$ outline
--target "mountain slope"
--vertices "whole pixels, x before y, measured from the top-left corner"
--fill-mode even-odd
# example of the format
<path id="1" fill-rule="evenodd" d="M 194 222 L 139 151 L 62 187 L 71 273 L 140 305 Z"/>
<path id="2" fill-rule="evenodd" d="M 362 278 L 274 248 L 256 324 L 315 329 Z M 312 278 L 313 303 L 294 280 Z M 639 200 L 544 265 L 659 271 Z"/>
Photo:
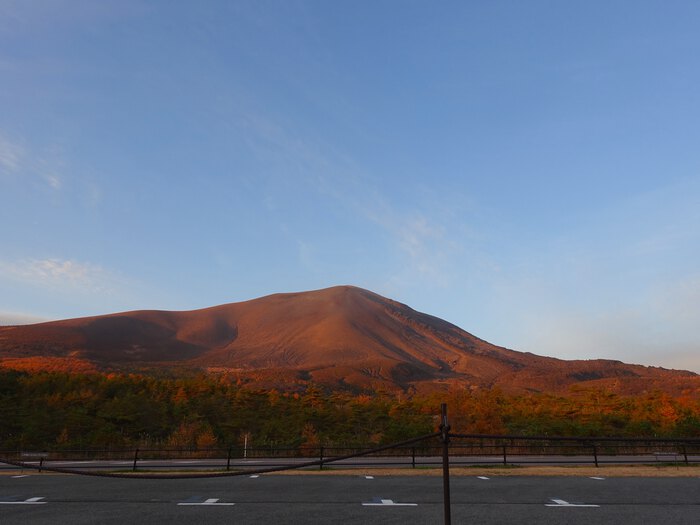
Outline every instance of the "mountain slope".
<path id="1" fill-rule="evenodd" d="M 139 366 L 160 367 L 180 366 L 201 368 L 233 375 L 242 381 L 261 387 L 292 388 L 310 381 L 345 388 L 431 389 L 446 385 L 475 388 L 498 386 L 507 390 L 523 391 L 528 390 L 560 391 L 575 384 L 594 385 L 622 392 L 636 392 L 656 388 L 677 393 L 682 390 L 695 393 L 700 383 L 696 374 L 601 360 L 587 361 L 564 361 L 510 350 L 490 344 L 449 323 L 363 289 L 343 286 L 310 292 L 277 294 L 249 301 L 184 312 L 139 311 L 13 327 L 0 327 L 0 358 L 9 364 L 39 358 L 72 359 L 105 369 Z"/>

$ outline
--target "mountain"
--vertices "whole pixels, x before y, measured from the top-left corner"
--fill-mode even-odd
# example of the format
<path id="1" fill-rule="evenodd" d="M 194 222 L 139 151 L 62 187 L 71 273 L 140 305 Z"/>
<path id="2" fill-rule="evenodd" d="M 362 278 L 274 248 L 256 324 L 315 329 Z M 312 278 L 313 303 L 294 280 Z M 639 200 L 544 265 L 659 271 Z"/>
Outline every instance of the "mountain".
<path id="1" fill-rule="evenodd" d="M 222 374 L 255 388 L 296 389 L 310 382 L 345 389 L 431 390 L 449 387 L 474 388 L 498 387 L 507 391 L 565 391 L 573 386 L 602 388 L 621 393 L 637 393 L 654 389 L 695 395 L 700 392 L 700 376 L 690 372 L 627 364 L 608 360 L 566 361 L 497 347 L 447 322 L 371 292 L 349 285 L 309 292 L 276 294 L 253 300 L 190 311 L 138 311 L 18 326 L 0 327 L 0 366 L 19 368 L 66 368 L 86 370 L 130 370 L 148 368 L 194 368 Z"/>

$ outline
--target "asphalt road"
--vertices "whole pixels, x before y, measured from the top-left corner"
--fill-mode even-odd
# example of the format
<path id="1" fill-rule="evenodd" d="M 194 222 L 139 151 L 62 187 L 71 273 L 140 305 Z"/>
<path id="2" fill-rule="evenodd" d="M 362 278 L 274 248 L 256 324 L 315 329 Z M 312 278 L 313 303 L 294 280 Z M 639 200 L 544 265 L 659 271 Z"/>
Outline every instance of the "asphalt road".
<path id="1" fill-rule="evenodd" d="M 440 477 L 344 476 L 285 476 L 273 475 L 191 480 L 135 480 L 37 474 L 19 476 L 0 475 L 0 521 L 3 525 L 26 524 L 50 525 L 97 523 L 104 524 L 142 523 L 157 524 L 197 523 L 280 524 L 439 524 L 443 522 L 443 483 Z M 452 477 L 452 523 L 505 524 L 509 523 L 566 524 L 696 524 L 700 522 L 700 478 L 613 478 L 603 479 L 584 477 L 475 477 Z"/>

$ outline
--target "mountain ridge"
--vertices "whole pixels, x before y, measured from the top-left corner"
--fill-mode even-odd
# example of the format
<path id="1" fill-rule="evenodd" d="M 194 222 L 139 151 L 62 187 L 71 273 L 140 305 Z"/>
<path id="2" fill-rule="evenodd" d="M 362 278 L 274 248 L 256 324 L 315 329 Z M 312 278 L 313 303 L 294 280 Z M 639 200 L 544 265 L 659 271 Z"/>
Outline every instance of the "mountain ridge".
<path id="1" fill-rule="evenodd" d="M 134 368 L 192 368 L 227 375 L 254 388 L 296 389 L 311 382 L 335 388 L 366 390 L 384 389 L 410 391 L 450 388 L 499 388 L 516 392 L 537 391 L 559 392 L 575 387 L 603 388 L 622 393 L 639 393 L 653 389 L 696 395 L 700 390 L 700 377 L 692 372 L 668 370 L 607 360 L 568 361 L 512 350 L 491 344 L 453 324 L 367 290 L 351 286 L 339 286 L 307 292 L 278 293 L 251 300 L 186 311 L 142 310 L 0 328 L 0 366 L 19 365 L 23 360 L 70 359 L 103 370 Z"/>

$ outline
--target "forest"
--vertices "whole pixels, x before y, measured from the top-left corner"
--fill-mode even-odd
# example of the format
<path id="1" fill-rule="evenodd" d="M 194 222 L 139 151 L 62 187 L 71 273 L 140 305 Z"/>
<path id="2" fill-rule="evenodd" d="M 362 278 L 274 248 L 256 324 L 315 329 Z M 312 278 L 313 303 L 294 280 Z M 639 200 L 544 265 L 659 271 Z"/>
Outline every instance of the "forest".
<path id="1" fill-rule="evenodd" d="M 636 396 L 624 396 L 593 390 L 573 389 L 565 395 L 539 393 L 509 394 L 496 390 L 467 391 L 459 390 L 408 397 L 391 393 L 355 394 L 326 391 L 312 384 L 304 392 L 252 391 L 219 377 L 204 374 L 179 377 L 164 377 L 142 374 L 110 374 L 0 370 L 0 451 L 138 447 L 167 447 L 187 449 L 240 446 L 245 435 L 251 446 L 362 446 L 391 443 L 432 432 L 437 428 L 440 403 L 447 402 L 453 432 L 475 434 L 500 434 L 566 436 L 668 437 L 700 437 L 700 400 L 690 397 L 675 398 L 658 391 Z"/>

